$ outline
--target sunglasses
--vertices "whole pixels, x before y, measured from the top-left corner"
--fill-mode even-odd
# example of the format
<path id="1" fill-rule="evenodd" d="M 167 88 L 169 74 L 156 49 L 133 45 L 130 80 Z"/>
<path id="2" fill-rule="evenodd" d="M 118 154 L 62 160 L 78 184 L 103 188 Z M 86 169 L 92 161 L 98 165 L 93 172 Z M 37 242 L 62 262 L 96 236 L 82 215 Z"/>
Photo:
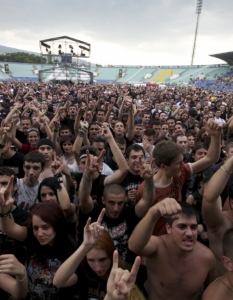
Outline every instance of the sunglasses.
<path id="1" fill-rule="evenodd" d="M 36 128 L 30 128 L 26 131 L 29 132 L 35 131 L 38 132 L 40 131 Z"/>
<path id="2" fill-rule="evenodd" d="M 6 146 L 4 144 L 0 144 L 0 149 L 2 149 Z"/>

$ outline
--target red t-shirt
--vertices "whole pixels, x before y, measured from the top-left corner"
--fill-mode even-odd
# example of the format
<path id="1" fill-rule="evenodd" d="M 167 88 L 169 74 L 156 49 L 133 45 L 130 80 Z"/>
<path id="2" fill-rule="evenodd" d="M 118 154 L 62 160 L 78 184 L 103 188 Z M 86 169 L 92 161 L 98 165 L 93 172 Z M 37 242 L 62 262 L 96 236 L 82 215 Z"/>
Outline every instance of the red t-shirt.
<path id="1" fill-rule="evenodd" d="M 153 205 L 154 205 L 159 202 L 168 197 L 176 199 L 179 203 L 182 199 L 182 197 L 181 192 L 183 184 L 192 176 L 192 169 L 191 164 L 187 163 L 189 164 L 184 164 L 184 166 L 181 171 L 180 175 L 172 178 L 172 180 L 170 184 L 164 187 L 156 187 L 156 183 L 155 186 L 155 199 Z M 166 220 L 162 216 L 156 224 L 153 233 L 153 235 L 159 236 L 165 234 L 166 234 Z M 143 196 L 143 192 L 145 184 L 143 181 L 139 187 L 138 189 L 137 189 L 135 202 L 138 203 Z"/>
<path id="2" fill-rule="evenodd" d="M 29 144 L 23 144 L 22 142 L 22 147 L 19 151 L 20 153 L 25 154 L 38 150 L 36 148 L 32 148 Z"/>

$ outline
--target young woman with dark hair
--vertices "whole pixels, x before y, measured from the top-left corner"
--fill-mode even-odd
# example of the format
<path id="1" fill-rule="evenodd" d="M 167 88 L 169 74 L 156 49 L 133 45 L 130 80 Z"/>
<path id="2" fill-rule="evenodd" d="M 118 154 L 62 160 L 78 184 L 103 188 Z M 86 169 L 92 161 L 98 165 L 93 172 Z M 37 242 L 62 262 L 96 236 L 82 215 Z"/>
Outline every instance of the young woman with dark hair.
<path id="1" fill-rule="evenodd" d="M 46 178 L 41 182 L 39 187 L 38 190 L 38 194 L 37 198 L 39 202 L 44 202 L 48 201 L 53 202 L 59 205 L 63 211 L 64 214 L 68 222 L 69 231 L 71 235 L 75 238 L 76 236 L 76 219 L 77 221 L 76 209 L 75 205 L 71 202 L 69 196 L 65 187 L 63 183 L 62 182 L 58 183 L 58 179 L 55 175 L 55 177 L 50 177 Z"/>
<path id="2" fill-rule="evenodd" d="M 79 169 L 76 161 L 74 155 L 73 150 L 73 146 L 75 139 L 73 135 L 65 135 L 61 137 L 60 142 L 61 143 L 57 144 L 56 153 L 57 155 L 61 156 L 63 163 L 67 164 L 68 167 L 72 173 L 77 173 Z"/>
<path id="3" fill-rule="evenodd" d="M 1 219 L 1 230 L 8 235 L 8 236 L 25 243 L 27 251 L 27 271 L 29 286 L 29 294 L 27 299 L 51 299 L 63 299 L 65 293 L 67 299 L 72 299 L 72 289 L 63 289 L 59 290 L 52 284 L 54 275 L 61 264 L 75 251 L 76 243 L 67 233 L 67 221 L 63 212 L 59 205 L 53 202 L 47 201 L 40 203 L 33 208 L 30 213 L 30 216 L 25 226 L 21 226 L 16 224 L 11 214 L 11 209 L 13 202 L 11 190 L 13 189 L 13 178 L 12 176 L 6 188 L 0 187 L 0 211 L 7 216 Z"/>
<path id="4" fill-rule="evenodd" d="M 114 298 L 105 298 L 107 289 L 107 281 L 110 275 L 113 264 L 113 256 L 115 249 L 114 243 L 110 235 L 101 224 L 103 217 L 105 213 L 105 209 L 103 209 L 97 221 L 91 224 L 91 219 L 89 218 L 84 229 L 84 239 L 81 245 L 60 267 L 54 277 L 53 283 L 56 287 L 60 288 L 77 283 L 77 287 L 80 293 L 78 298 L 84 300 L 94 298 L 95 300 L 98 294 L 98 299 L 116 299 Z M 119 267 L 126 269 L 131 267 L 124 262 L 125 261 L 119 260 Z M 140 258 L 136 258 L 136 263 L 140 262 Z M 139 291 L 138 290 L 135 286 L 135 291 Z"/>

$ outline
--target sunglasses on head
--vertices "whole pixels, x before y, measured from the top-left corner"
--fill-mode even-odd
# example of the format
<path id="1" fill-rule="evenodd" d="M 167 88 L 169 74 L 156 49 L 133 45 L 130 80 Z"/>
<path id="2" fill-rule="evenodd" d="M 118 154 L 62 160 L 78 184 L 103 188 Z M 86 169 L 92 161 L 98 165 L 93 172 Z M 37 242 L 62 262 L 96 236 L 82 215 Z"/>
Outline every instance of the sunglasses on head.
<path id="1" fill-rule="evenodd" d="M 29 132 L 34 131 L 38 132 L 40 131 L 36 128 L 30 128 L 26 131 Z"/>

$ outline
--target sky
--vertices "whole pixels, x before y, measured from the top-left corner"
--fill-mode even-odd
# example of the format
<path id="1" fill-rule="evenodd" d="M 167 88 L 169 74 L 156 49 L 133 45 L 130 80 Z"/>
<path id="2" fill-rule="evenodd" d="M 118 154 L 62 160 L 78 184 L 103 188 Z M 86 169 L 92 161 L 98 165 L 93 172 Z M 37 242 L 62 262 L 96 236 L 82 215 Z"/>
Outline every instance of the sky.
<path id="1" fill-rule="evenodd" d="M 197 17 L 195 13 L 197 0 L 146 0 L 142 1 L 136 0 L 65 0 L 22 0 L 1 1 L 0 36 L 0 44 L 6 46 L 13 47 L 30 51 L 40 52 L 39 41 L 45 39 L 66 35 L 91 44 L 91 62 L 106 65 L 110 64 L 115 65 L 190 65 Z M 232 16 L 233 6 L 233 0 L 203 0 L 203 7 L 200 17 L 194 64 L 220 64 L 225 62 L 208 55 L 224 52 L 233 51 L 233 20 Z"/>

